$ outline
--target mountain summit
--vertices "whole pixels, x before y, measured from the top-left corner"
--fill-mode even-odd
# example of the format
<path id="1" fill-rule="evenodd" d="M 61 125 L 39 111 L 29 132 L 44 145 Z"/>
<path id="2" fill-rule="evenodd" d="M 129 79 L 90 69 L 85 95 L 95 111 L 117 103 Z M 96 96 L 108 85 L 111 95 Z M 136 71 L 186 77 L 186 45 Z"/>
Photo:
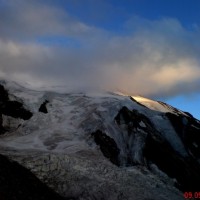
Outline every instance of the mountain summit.
<path id="1" fill-rule="evenodd" d="M 66 93 L 46 92 L 31 90 L 11 82 L 0 81 L 0 110 L 1 114 L 0 121 L 0 154 L 28 169 L 33 174 L 43 183 L 52 189 L 65 199 L 87 200 L 91 199 L 120 200 L 153 200 L 183 199 L 183 192 L 198 192 L 200 188 L 200 121 L 196 119 L 190 114 L 177 109 L 165 103 L 138 96 L 125 96 L 110 92 Z"/>

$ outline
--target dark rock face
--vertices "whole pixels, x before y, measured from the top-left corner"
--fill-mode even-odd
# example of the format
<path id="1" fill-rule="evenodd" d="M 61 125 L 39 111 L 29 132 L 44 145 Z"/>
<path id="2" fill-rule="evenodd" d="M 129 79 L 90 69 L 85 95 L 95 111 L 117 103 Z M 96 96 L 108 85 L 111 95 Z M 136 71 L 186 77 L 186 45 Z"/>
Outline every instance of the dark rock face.
<path id="1" fill-rule="evenodd" d="M 6 129 L 3 127 L 2 122 L 3 124 L 2 114 L 0 112 L 0 134 L 2 134 L 6 132 Z"/>
<path id="2" fill-rule="evenodd" d="M 112 163 L 118 166 L 119 166 L 119 163 L 118 156 L 120 152 L 120 151 L 117 146 L 115 141 L 104 133 L 102 131 L 98 130 L 96 132 L 92 133 L 92 135 L 94 138 L 96 144 L 99 145 L 102 152 L 105 157 L 109 159 Z"/>
<path id="3" fill-rule="evenodd" d="M 31 118 L 32 117 L 32 113 L 26 109 L 24 108 L 22 103 L 17 101 L 11 101 L 9 100 L 8 91 L 3 87 L 5 86 L 0 85 L 0 132 L 1 134 L 5 132 L 6 131 L 2 125 L 2 114 L 16 118 L 20 118 L 24 120 L 27 120 Z"/>
<path id="4" fill-rule="evenodd" d="M 140 113 L 136 110 L 130 110 L 126 107 L 122 107 L 122 109 L 120 110 L 115 118 L 115 120 L 119 127 L 122 131 L 121 133 L 124 140 L 126 144 L 126 153 L 127 151 L 126 160 L 126 166 L 138 165 L 145 165 L 145 159 L 143 155 L 143 150 L 145 145 L 146 137 L 149 132 L 156 131 L 153 125 L 149 119 L 144 115 Z"/>
<path id="5" fill-rule="evenodd" d="M 26 120 L 30 119 L 32 117 L 32 113 L 24 108 L 22 103 L 15 101 L 6 101 L 8 102 L 4 102 L 2 106 L 1 105 L 2 114 L 16 118 L 20 118 Z"/>
<path id="6" fill-rule="evenodd" d="M 17 163 L 12 161 L 1 155 L 0 156 L 0 199 L 3 200 L 63 200 L 67 198 L 63 198 L 56 193 L 45 185 L 28 170 Z"/>
<path id="7" fill-rule="evenodd" d="M 130 130 L 135 129 L 140 129 L 144 130 L 148 129 L 150 130 L 154 129 L 154 127 L 150 120 L 144 115 L 138 112 L 137 110 L 133 109 L 132 111 L 128 109 L 128 108 L 124 106 L 118 113 L 116 117 L 115 116 L 115 121 L 116 121 L 118 125 L 124 124 L 129 125 L 130 129 Z M 144 123 L 145 126 L 141 126 L 140 123 L 140 122 Z"/>
<path id="8" fill-rule="evenodd" d="M 144 150 L 144 155 L 146 159 L 148 162 L 152 162 L 158 166 L 160 170 L 161 170 L 166 173 L 169 177 L 174 178 L 176 179 L 178 183 L 177 187 L 183 191 L 198 191 L 200 186 L 200 168 L 197 162 L 189 158 L 186 159 L 180 156 L 177 152 L 173 150 L 169 143 L 161 138 L 156 137 L 149 134 L 147 138 L 146 143 Z"/>
<path id="9" fill-rule="evenodd" d="M 187 158 L 181 156 L 162 135 L 156 128 L 150 120 L 149 118 L 135 110 L 130 110 L 126 107 L 122 107 L 122 108 L 114 119 L 120 127 L 125 127 L 121 134 L 129 135 L 123 140 L 127 142 L 127 166 L 138 164 L 143 165 L 149 168 L 149 164 L 153 163 L 158 166 L 159 169 L 168 175 L 168 176 L 177 180 L 177 186 L 180 190 L 185 191 L 198 191 L 200 188 L 200 165 L 197 161 L 200 157 L 200 122 L 189 115 L 188 116 L 180 115 L 178 111 L 176 112 L 179 114 L 167 113 L 166 114 L 167 117 L 172 124 L 177 134 L 181 139 L 185 147 L 189 154 Z M 139 155 L 137 158 L 135 154 Z M 131 139 L 134 142 L 130 142 Z M 141 143 L 138 145 L 139 141 Z"/>
<path id="10" fill-rule="evenodd" d="M 8 96 L 8 92 L 5 90 L 4 86 L 0 85 L 0 102 L 5 102 L 9 100 Z"/>
<path id="11" fill-rule="evenodd" d="M 92 134 L 97 145 L 99 145 L 102 152 L 105 157 L 109 159 L 112 163 L 118 166 L 124 165 L 128 166 L 137 165 L 145 165 L 145 159 L 143 155 L 143 151 L 145 146 L 146 137 L 148 132 L 156 131 L 153 126 L 153 125 L 147 117 L 140 113 L 136 110 L 131 111 L 126 106 L 122 107 L 122 108 L 114 119 L 117 124 L 122 131 L 121 130 L 122 137 L 124 140 L 126 148 L 125 162 L 125 164 L 123 160 L 121 163 L 119 156 L 120 152 L 120 147 L 118 147 L 114 139 L 108 136 L 100 130 L 98 130 Z M 140 125 L 140 123 L 143 123 L 143 126 Z"/>
<path id="12" fill-rule="evenodd" d="M 39 112 L 46 113 L 44 114 L 48 113 L 48 111 L 46 107 L 46 104 L 50 102 L 47 100 L 45 100 L 41 105 L 39 109 Z"/>
<path id="13" fill-rule="evenodd" d="M 128 109 L 128 108 L 124 106 L 119 112 L 117 116 L 115 118 L 116 121 L 119 125 L 124 123 L 125 124 L 129 125 L 130 127 L 131 129 L 131 127 L 137 129 L 139 127 L 139 123 L 141 120 L 137 112 L 137 111 L 134 113 Z"/>
<path id="14" fill-rule="evenodd" d="M 166 113 L 166 115 L 174 128 L 181 139 L 187 150 L 190 155 L 195 158 L 200 159 L 200 121 L 196 120 L 196 119 L 189 115 L 187 116 L 177 115 L 170 113 Z"/>
<path id="15" fill-rule="evenodd" d="M 197 161 L 200 157 L 200 125 L 199 121 L 195 119 L 190 115 L 186 116 L 182 115 L 178 115 L 171 113 L 165 113 L 174 128 L 175 131 L 182 141 L 188 154 L 188 158 L 183 158 L 176 152 L 172 149 L 168 148 L 168 149 L 164 146 L 160 144 L 154 140 L 158 145 L 152 144 L 152 147 L 148 147 L 153 140 L 149 138 L 147 142 L 147 154 L 150 155 L 151 151 L 158 152 L 162 152 L 165 154 L 159 155 L 152 152 L 151 154 L 155 156 L 150 158 L 159 165 L 162 170 L 166 172 L 170 176 L 176 178 L 180 185 L 180 189 L 184 191 L 198 191 L 200 188 L 200 165 L 198 161 Z M 168 147 L 171 146 L 168 143 Z M 164 155 L 165 159 L 162 159 Z M 159 162 L 160 159 L 163 162 Z M 170 169 L 171 166 L 171 171 Z"/>

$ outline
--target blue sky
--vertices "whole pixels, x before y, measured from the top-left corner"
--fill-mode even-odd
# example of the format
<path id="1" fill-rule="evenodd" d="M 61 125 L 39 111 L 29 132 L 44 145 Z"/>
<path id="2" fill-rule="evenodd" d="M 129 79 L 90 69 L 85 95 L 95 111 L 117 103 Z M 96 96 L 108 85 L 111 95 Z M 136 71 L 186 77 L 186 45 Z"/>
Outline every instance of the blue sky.
<path id="1" fill-rule="evenodd" d="M 182 24 L 188 28 L 192 28 L 194 24 L 200 24 L 199 11 L 200 2 L 197 0 L 188 1 L 190 0 L 149 0 L 125 0 L 127 1 L 119 0 L 104 0 L 94 3 L 98 1 L 85 0 L 87 1 L 68 1 L 70 3 L 65 3 L 66 1 L 61 1 L 62 4 L 70 14 L 71 14 L 91 25 L 98 26 L 107 29 L 118 31 L 123 27 L 123 24 L 133 16 L 140 16 L 140 17 L 152 20 L 157 20 L 166 17 L 174 18 L 181 21 Z M 95 8 L 99 8 L 98 10 L 94 9 Z"/>
<path id="2" fill-rule="evenodd" d="M 176 107 L 189 112 L 200 119 L 200 108 L 199 104 L 200 96 L 200 59 L 199 55 L 200 49 L 200 0 L 194 0 L 83 0 L 12 0 L 0 0 L 0 77 L 19 81 L 23 81 L 38 87 L 45 85 L 65 85 L 69 88 L 93 87 L 111 90 L 120 90 L 130 94 L 137 94 L 167 102 Z"/>

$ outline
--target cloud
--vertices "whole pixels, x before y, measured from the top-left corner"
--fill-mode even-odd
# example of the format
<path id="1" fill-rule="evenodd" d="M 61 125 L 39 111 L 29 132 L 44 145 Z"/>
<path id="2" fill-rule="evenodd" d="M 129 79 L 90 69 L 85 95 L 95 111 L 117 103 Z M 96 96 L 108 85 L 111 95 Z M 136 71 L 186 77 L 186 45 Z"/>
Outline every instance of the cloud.
<path id="1" fill-rule="evenodd" d="M 45 36 L 49 35 L 51 36 L 58 35 L 62 35 L 74 37 L 82 37 L 87 34 L 91 32 L 93 28 L 88 26 L 85 24 L 72 18 L 68 13 L 59 7 L 51 6 L 45 3 L 45 1 L 41 1 L 35 0 L 37 1 L 29 0 L 31 1 L 19 0 L 20 1 L 8 0 L 9 1 L 0 0 L 0 3 L 5 6 L 0 7 L 0 22 L 1 30 L 0 34 L 1 38 L 8 39 L 14 39 L 12 40 L 21 39 L 21 40 L 32 39 L 38 36 Z"/>
<path id="2" fill-rule="evenodd" d="M 147 96 L 167 96 L 174 95 L 179 93 L 184 94 L 191 92 L 199 91 L 200 74 L 199 43 L 199 34 L 198 29 L 192 30 L 186 30 L 178 20 L 169 18 L 164 18 L 157 20 L 149 20 L 138 17 L 133 17 L 124 23 L 124 34 L 118 34 L 113 31 L 100 28 L 89 25 L 72 17 L 66 10 L 58 6 L 56 7 L 41 1 L 31 1 L 20 0 L 16 2 L 15 0 L 6 1 L 0 0 L 1 5 L 0 10 L 0 75 L 7 78 L 24 81 L 28 82 L 36 86 L 45 85 L 64 85 L 71 88 L 88 87 L 104 88 L 110 90 L 114 90 L 118 89 L 131 94 L 139 94 Z"/>

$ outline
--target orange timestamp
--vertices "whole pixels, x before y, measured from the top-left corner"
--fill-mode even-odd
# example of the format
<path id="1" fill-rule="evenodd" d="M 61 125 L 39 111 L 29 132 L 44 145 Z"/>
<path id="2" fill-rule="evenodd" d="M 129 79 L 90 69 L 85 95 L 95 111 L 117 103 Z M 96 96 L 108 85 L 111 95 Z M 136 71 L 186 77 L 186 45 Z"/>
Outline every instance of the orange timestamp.
<path id="1" fill-rule="evenodd" d="M 184 192 L 184 198 L 187 199 L 193 199 L 191 198 L 196 199 L 200 199 L 200 192 Z"/>

